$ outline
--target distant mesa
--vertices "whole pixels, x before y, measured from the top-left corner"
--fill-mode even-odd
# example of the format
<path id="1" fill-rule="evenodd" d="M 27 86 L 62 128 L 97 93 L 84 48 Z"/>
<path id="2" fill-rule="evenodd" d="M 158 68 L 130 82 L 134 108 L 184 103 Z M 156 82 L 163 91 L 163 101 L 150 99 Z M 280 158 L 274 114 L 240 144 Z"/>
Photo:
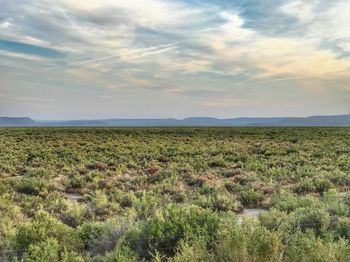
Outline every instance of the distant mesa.
<path id="1" fill-rule="evenodd" d="M 171 118 L 163 119 L 116 119 L 80 120 L 58 121 L 51 120 L 45 121 L 38 121 L 25 117 L 0 117 L 0 126 L 6 127 L 7 126 L 77 126 L 75 127 L 84 126 L 107 126 L 157 126 L 350 126 L 350 114 L 345 115 L 323 116 L 299 117 L 283 117 L 261 118 L 236 118 L 222 119 L 206 117 L 194 117 L 182 119 L 175 119 Z"/>
<path id="2" fill-rule="evenodd" d="M 32 126 L 37 124 L 35 121 L 30 118 L 26 117 L 0 117 L 0 126 Z"/>

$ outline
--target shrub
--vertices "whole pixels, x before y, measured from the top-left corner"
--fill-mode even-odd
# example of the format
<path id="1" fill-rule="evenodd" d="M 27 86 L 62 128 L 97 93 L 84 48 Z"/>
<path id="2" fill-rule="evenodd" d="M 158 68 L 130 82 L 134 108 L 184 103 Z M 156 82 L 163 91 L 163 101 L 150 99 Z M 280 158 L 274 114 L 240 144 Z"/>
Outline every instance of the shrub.
<path id="1" fill-rule="evenodd" d="M 68 189 L 79 189 L 83 188 L 86 183 L 83 176 L 82 176 L 78 174 L 74 174 L 69 177 L 66 183 L 67 190 Z"/>
<path id="2" fill-rule="evenodd" d="M 122 239 L 125 233 L 128 228 L 128 224 L 120 225 L 116 225 L 114 224 L 110 223 L 106 225 L 106 230 L 104 230 L 98 235 L 93 239 L 91 241 L 89 245 L 89 254 L 93 255 L 97 255 L 104 254 L 113 250 Z"/>
<path id="3" fill-rule="evenodd" d="M 171 256 L 175 254 L 175 251 L 178 247 L 180 240 L 189 239 L 200 236 L 208 242 L 206 243 L 212 242 L 215 240 L 220 222 L 220 218 L 216 214 L 209 210 L 200 208 L 201 207 L 190 205 L 178 205 L 172 204 L 157 212 L 155 216 L 149 219 L 142 228 L 140 233 L 133 237 L 134 246 L 138 246 L 137 254 L 138 252 L 143 258 L 148 258 L 158 250 L 164 255 Z"/>
<path id="4" fill-rule="evenodd" d="M 285 212 L 282 212 L 275 209 L 272 209 L 268 211 L 263 213 L 259 216 L 259 219 L 262 225 L 266 227 L 267 229 L 272 230 L 277 230 L 283 224 L 287 222 L 288 216 Z"/>
<path id="5" fill-rule="evenodd" d="M 209 166 L 213 168 L 218 167 L 227 167 L 228 164 L 227 163 L 223 158 L 217 158 L 213 160 L 209 163 Z"/>
<path id="6" fill-rule="evenodd" d="M 243 172 L 241 169 L 233 169 L 231 170 L 227 170 L 222 173 L 222 177 L 223 176 L 227 178 L 238 176 L 244 173 Z"/>
<path id="7" fill-rule="evenodd" d="M 59 244 L 56 239 L 47 239 L 46 241 L 36 244 L 30 245 L 28 249 L 24 254 L 21 261 L 26 262 L 45 262 L 50 261 L 55 262 L 53 261 L 72 262 L 84 262 L 83 258 L 75 253 L 62 248 Z"/>
<path id="8" fill-rule="evenodd" d="M 136 198 L 135 195 L 131 192 L 127 194 L 122 197 L 119 203 L 122 208 L 128 208 L 132 207 L 135 202 L 136 202 Z"/>
<path id="9" fill-rule="evenodd" d="M 137 254 L 129 247 L 125 245 L 119 245 L 111 252 L 107 253 L 103 256 L 96 256 L 89 261 L 94 262 L 135 262 L 140 261 L 138 258 Z"/>
<path id="10" fill-rule="evenodd" d="M 304 234 L 302 232 L 298 232 L 292 235 L 285 250 L 283 260 L 287 262 L 307 262 L 311 261 L 324 262 L 345 262 L 349 261 L 350 253 L 350 248 L 348 242 L 342 241 L 334 242 L 328 239 L 324 240 L 315 236 L 313 232 L 309 231 L 308 233 Z"/>
<path id="11" fill-rule="evenodd" d="M 240 204 L 232 195 L 223 193 L 216 192 L 210 195 L 199 195 L 197 199 L 193 203 L 196 204 L 204 208 L 209 208 L 213 210 L 214 211 L 239 211 L 241 210 L 241 206 Z"/>
<path id="12" fill-rule="evenodd" d="M 77 230 L 77 234 L 85 250 L 89 250 L 89 247 L 94 243 L 95 239 L 96 239 L 101 236 L 105 233 L 107 232 L 107 227 L 104 223 L 98 222 L 86 222 L 79 226 Z"/>
<path id="13" fill-rule="evenodd" d="M 188 243 L 186 242 L 181 242 L 177 251 L 174 257 L 169 259 L 168 261 L 171 262 L 208 262 L 215 261 L 215 257 L 214 254 L 209 251 L 208 252 L 206 241 L 200 238 L 198 239 L 194 239 Z"/>
<path id="14" fill-rule="evenodd" d="M 234 224 L 232 223 L 222 231 L 217 242 L 216 251 L 216 255 L 217 261 L 262 261 L 266 262 L 271 261 L 279 261 L 280 256 L 283 249 L 283 245 L 280 236 L 276 233 L 270 231 L 253 221 L 248 221 L 242 225 Z"/>
<path id="15" fill-rule="evenodd" d="M 260 192 L 253 189 L 247 189 L 249 190 L 244 190 L 241 194 L 241 201 L 244 206 L 251 207 L 255 207 L 263 200 L 263 196 Z"/>
<path id="16" fill-rule="evenodd" d="M 240 203 L 235 200 L 231 195 L 223 194 L 218 194 L 214 196 L 212 201 L 213 209 L 216 211 L 237 211 L 241 210 L 241 206 Z"/>
<path id="17" fill-rule="evenodd" d="M 295 193 L 301 194 L 305 194 L 309 193 L 316 192 L 316 187 L 313 180 L 307 177 L 300 182 L 296 185 L 294 189 Z"/>
<path id="18" fill-rule="evenodd" d="M 33 178 L 27 177 L 29 178 L 21 178 L 19 181 L 15 182 L 15 190 L 19 193 L 27 194 L 32 195 L 38 195 L 41 193 L 46 194 L 48 191 L 50 187 L 50 183 L 45 180 L 41 178 Z"/>
<path id="19" fill-rule="evenodd" d="M 316 178 L 315 180 L 314 178 L 315 189 L 316 187 L 316 192 L 321 193 L 327 192 L 329 190 L 334 187 L 333 183 L 331 183 L 328 179 L 324 178 Z"/>
<path id="20" fill-rule="evenodd" d="M 330 219 L 329 215 L 326 211 L 322 209 L 318 209 L 314 208 L 315 209 L 304 208 L 300 208 L 298 209 L 292 213 L 291 224 L 294 230 L 299 229 L 303 232 L 305 232 L 309 229 L 313 229 L 317 236 L 318 235 L 325 232 L 327 229 L 329 225 Z"/>
<path id="21" fill-rule="evenodd" d="M 15 248 L 20 250 L 26 249 L 31 245 L 35 245 L 45 241 L 49 239 L 53 239 L 57 241 L 60 245 L 68 250 L 76 250 L 80 247 L 80 243 L 73 229 L 67 226 L 43 211 L 42 211 L 37 214 L 32 222 L 25 223 L 20 226 L 17 231 L 15 238 Z"/>
<path id="22" fill-rule="evenodd" d="M 6 199 L 5 195 L 1 196 L 0 197 L 0 254 L 2 250 L 7 250 L 11 249 L 11 243 L 16 233 L 16 228 L 19 224 L 23 223 L 24 219 L 25 219 L 21 211 L 21 208 L 16 205 L 8 204 L 8 200 Z"/>
<path id="23" fill-rule="evenodd" d="M 348 240 L 349 242 L 350 240 L 350 218 L 341 218 L 339 222 L 337 224 L 335 234 L 340 237 Z"/>
<path id="24" fill-rule="evenodd" d="M 60 220 L 67 225 L 75 228 L 81 224 L 82 224 L 84 220 L 91 217 L 90 211 L 88 207 L 84 205 L 80 205 L 77 203 L 75 203 L 74 202 L 69 205 L 67 210 L 62 212 L 61 211 Z"/>
<path id="25" fill-rule="evenodd" d="M 106 217 L 116 211 L 118 207 L 117 203 L 114 203 L 110 201 L 109 200 L 105 192 L 106 191 L 96 191 L 91 194 L 90 194 L 88 198 L 90 201 L 91 208 L 92 208 L 94 212 L 97 216 Z"/>
<path id="26" fill-rule="evenodd" d="M 59 255 L 59 251 L 60 247 L 56 239 L 48 239 L 45 241 L 37 244 L 31 245 L 30 245 L 28 249 L 23 256 L 23 260 L 24 262 L 49 261 L 58 261 L 60 260 Z"/>
<path id="27" fill-rule="evenodd" d="M 272 198 L 271 202 L 271 206 L 281 211 L 291 212 L 297 209 L 298 208 L 320 208 L 324 207 L 324 204 L 318 200 L 319 199 L 311 196 L 297 196 L 290 193 L 290 192 L 283 191 L 278 194 L 273 195 Z"/>

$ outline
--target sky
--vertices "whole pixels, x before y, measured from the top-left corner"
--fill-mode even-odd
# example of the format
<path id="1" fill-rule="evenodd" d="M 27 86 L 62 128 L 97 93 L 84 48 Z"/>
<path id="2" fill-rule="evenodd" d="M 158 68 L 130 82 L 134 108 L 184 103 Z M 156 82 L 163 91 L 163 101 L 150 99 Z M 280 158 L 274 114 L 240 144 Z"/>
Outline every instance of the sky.
<path id="1" fill-rule="evenodd" d="M 27 116 L 36 119 L 148 118 L 180 118 L 198 116 L 225 118 L 236 117 L 295 116 L 346 114 L 350 112 L 350 0 L 151 0 L 0 0 L 0 116 Z"/>

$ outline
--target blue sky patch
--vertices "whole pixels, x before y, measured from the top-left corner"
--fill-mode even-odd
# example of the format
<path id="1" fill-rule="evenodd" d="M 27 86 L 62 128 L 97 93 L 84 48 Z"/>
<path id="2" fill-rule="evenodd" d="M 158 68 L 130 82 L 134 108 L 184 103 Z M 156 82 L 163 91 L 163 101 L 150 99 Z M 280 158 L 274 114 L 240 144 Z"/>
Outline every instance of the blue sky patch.
<path id="1" fill-rule="evenodd" d="M 26 54 L 40 56 L 50 58 L 61 58 L 65 56 L 65 54 L 59 51 L 52 49 L 23 43 L 5 40 L 0 39 L 0 49 L 5 50 L 10 52 Z"/>

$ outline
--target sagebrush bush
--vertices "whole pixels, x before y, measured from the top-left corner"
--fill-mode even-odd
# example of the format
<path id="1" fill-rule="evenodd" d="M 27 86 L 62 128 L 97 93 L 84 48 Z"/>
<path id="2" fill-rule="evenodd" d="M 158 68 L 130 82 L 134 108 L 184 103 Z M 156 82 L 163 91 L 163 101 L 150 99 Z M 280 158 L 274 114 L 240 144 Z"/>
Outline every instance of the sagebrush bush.
<path id="1" fill-rule="evenodd" d="M 47 194 L 49 189 L 50 189 L 51 184 L 47 181 L 46 180 L 32 177 L 24 177 L 26 178 L 21 178 L 17 179 L 14 183 L 15 190 L 20 193 L 32 195 Z"/>
<path id="2" fill-rule="evenodd" d="M 74 230 L 48 214 L 48 213 L 41 211 L 36 216 L 32 222 L 27 222 L 20 225 L 17 230 L 14 241 L 14 248 L 16 249 L 23 250 L 27 249 L 31 245 L 38 244 L 45 241 L 49 239 L 53 239 L 57 241 L 61 247 L 74 251 L 74 250 L 78 250 L 81 244 Z"/>
<path id="3" fill-rule="evenodd" d="M 168 261 L 171 262 L 212 262 L 216 261 L 216 259 L 214 253 L 210 252 L 207 247 L 207 244 L 205 239 L 197 238 L 195 238 L 188 242 L 181 242 L 176 253 L 174 257 L 169 259 Z"/>
<path id="4" fill-rule="evenodd" d="M 341 218 L 338 223 L 336 227 L 336 236 L 340 237 L 341 238 L 348 239 L 346 240 L 350 241 L 350 218 L 346 217 L 348 218 Z"/>
<path id="5" fill-rule="evenodd" d="M 29 246 L 28 250 L 23 254 L 21 261 L 26 262 L 52 262 L 56 261 L 67 262 L 82 262 L 85 260 L 76 253 L 71 251 L 68 251 L 59 244 L 57 240 L 49 238 L 43 242 L 37 244 L 33 244 Z"/>
<path id="6" fill-rule="evenodd" d="M 350 253 L 350 248 L 348 242 L 342 241 L 334 242 L 331 240 L 324 240 L 315 236 L 311 231 L 305 234 L 299 231 L 291 236 L 285 250 L 284 255 L 284 261 L 289 262 L 307 262 L 311 261 L 324 262 L 345 262 L 349 261 Z"/>
<path id="7" fill-rule="evenodd" d="M 299 208 L 294 212 L 291 215 L 291 224 L 294 230 L 302 230 L 300 231 L 305 232 L 308 230 L 313 230 L 318 236 L 323 233 L 326 233 L 327 230 L 330 225 L 330 217 L 326 210 L 320 209 Z"/>
<path id="8" fill-rule="evenodd" d="M 244 225 L 230 224 L 229 228 L 225 228 L 222 232 L 217 243 L 216 252 L 217 261 L 275 261 L 279 261 L 283 250 L 283 244 L 280 236 L 277 232 L 272 232 L 261 226 L 255 222 L 251 222 L 247 221 Z"/>
<path id="9" fill-rule="evenodd" d="M 209 243 L 215 241 L 220 223 L 220 218 L 216 214 L 209 210 L 192 205 L 174 205 L 176 204 L 167 206 L 161 210 L 160 210 L 142 226 L 140 233 L 133 237 L 133 246 L 137 248 L 137 252 L 146 258 L 156 251 L 157 251 L 170 256 L 174 255 L 177 248 L 181 240 L 186 239 L 190 239 L 201 236 Z"/>
<path id="10" fill-rule="evenodd" d="M 244 206 L 251 207 L 257 207 L 262 200 L 263 200 L 263 196 L 260 192 L 253 189 L 248 189 L 241 192 L 241 201 Z"/>

